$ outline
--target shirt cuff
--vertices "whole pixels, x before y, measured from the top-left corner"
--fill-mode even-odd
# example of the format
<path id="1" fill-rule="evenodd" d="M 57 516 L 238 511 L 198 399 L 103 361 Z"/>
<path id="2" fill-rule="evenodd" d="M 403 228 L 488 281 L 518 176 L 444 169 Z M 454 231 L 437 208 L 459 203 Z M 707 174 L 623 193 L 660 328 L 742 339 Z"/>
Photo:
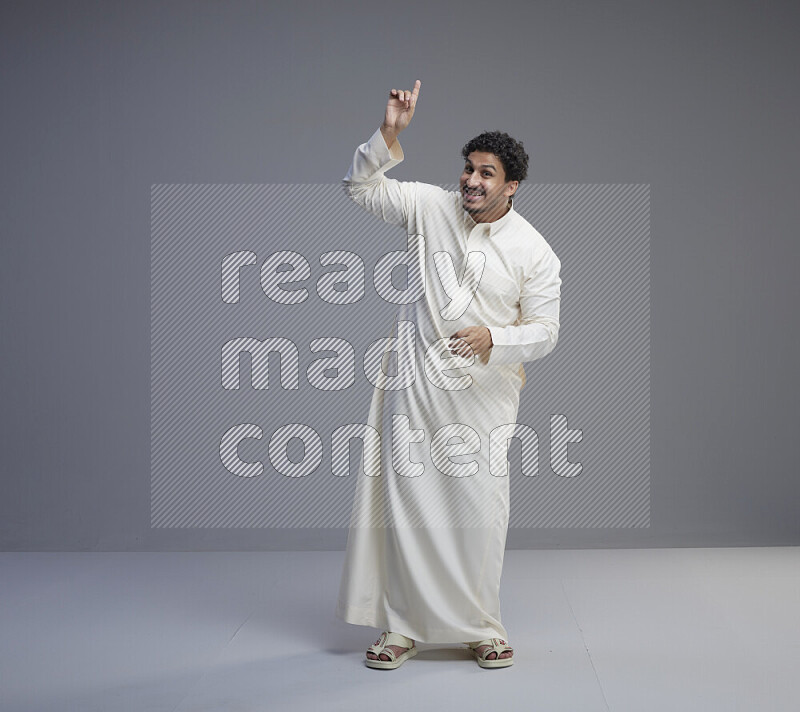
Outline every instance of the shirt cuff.
<path id="1" fill-rule="evenodd" d="M 486 359 L 483 361 L 484 365 L 493 365 L 497 362 L 499 355 L 497 348 L 500 344 L 499 343 L 501 331 L 499 327 L 489 326 L 488 328 L 491 335 L 492 345 L 486 355 Z"/>
<path id="2" fill-rule="evenodd" d="M 505 364 L 522 363 L 519 352 L 519 344 L 508 342 L 506 338 L 506 327 L 494 326 L 488 327 L 493 344 L 488 353 L 488 358 L 484 365 L 498 365 Z"/>
<path id="3" fill-rule="evenodd" d="M 379 128 L 372 136 L 367 143 L 378 159 L 381 167 L 381 172 L 385 172 L 390 168 L 398 164 L 404 160 L 404 153 L 398 138 L 396 138 L 391 150 L 388 147 L 382 133 Z"/>

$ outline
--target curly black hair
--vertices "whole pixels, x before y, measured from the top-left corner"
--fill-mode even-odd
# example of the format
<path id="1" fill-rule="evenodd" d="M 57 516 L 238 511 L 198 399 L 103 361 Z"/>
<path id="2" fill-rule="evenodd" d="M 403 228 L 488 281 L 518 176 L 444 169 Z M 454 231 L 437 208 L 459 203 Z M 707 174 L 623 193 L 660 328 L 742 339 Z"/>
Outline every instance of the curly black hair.
<path id="1" fill-rule="evenodd" d="M 506 181 L 523 181 L 527 176 L 529 156 L 525 151 L 522 142 L 516 140 L 506 133 L 497 131 L 483 133 L 467 142 L 462 149 L 462 157 L 466 160 L 472 151 L 487 152 L 496 155 L 500 160 L 504 168 Z"/>

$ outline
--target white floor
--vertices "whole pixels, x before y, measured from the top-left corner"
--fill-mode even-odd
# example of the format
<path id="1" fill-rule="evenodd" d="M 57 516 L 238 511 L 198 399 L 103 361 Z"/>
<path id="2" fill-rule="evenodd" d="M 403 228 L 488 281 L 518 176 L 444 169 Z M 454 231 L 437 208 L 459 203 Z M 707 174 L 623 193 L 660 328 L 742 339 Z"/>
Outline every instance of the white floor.
<path id="1" fill-rule="evenodd" d="M 481 670 L 463 647 L 420 643 L 420 654 L 395 671 L 372 670 L 363 666 L 363 652 L 380 631 L 343 623 L 333 616 L 343 553 L 0 553 L 0 709 L 4 711 L 68 712 L 304 710 L 527 710 L 583 712 L 731 711 L 797 712 L 800 708 L 800 547 L 771 548 L 507 551 L 501 592 L 503 619 L 515 650 L 516 665 L 506 669 Z"/>

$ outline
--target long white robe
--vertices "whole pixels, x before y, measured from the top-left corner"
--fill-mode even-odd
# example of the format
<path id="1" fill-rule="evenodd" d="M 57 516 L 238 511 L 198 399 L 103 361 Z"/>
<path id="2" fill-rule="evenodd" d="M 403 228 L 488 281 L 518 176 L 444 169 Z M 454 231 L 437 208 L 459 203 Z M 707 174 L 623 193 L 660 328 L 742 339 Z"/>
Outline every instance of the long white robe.
<path id="1" fill-rule="evenodd" d="M 398 141 L 389 150 L 379 130 L 357 150 L 343 184 L 352 200 L 384 221 L 403 227 L 408 235 L 408 286 L 425 287 L 419 299 L 401 306 L 387 347 L 397 349 L 396 374 L 378 371 L 368 422 L 380 436 L 381 451 L 373 457 L 365 447 L 359 472 L 336 613 L 345 622 L 399 632 L 419 642 L 456 643 L 495 637 L 509 639 L 500 615 L 499 592 L 509 515 L 507 440 L 513 433 L 525 374 L 521 363 L 546 356 L 555 346 L 559 330 L 560 262 L 544 238 L 512 208 L 497 221 L 477 224 L 463 208 L 461 194 L 418 182 L 399 182 L 383 175 L 405 157 Z M 446 353 L 448 338 L 462 327 L 484 325 L 491 331 L 493 347 L 481 357 L 458 358 Z"/>

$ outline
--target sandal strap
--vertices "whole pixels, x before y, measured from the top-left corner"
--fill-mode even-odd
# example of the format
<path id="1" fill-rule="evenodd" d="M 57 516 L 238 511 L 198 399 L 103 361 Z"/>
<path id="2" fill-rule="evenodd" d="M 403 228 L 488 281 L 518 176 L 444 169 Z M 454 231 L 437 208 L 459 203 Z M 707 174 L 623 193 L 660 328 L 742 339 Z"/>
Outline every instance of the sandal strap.
<path id="1" fill-rule="evenodd" d="M 411 648 L 414 644 L 414 640 L 396 632 L 389 632 L 386 641 L 383 645 L 394 645 L 407 648 Z"/>
<path id="2" fill-rule="evenodd" d="M 367 652 L 371 652 L 377 655 L 383 648 L 385 644 L 385 640 L 388 632 L 382 632 L 377 641 L 368 648 Z"/>
<path id="3" fill-rule="evenodd" d="M 513 648 L 507 644 L 503 639 L 497 638 L 492 638 L 468 643 L 468 646 L 474 650 L 483 646 L 488 646 L 488 649 L 484 650 L 480 655 L 483 660 L 487 660 L 487 656 L 492 652 L 497 652 L 496 659 L 499 659 L 501 652 L 513 652 Z"/>
<path id="4" fill-rule="evenodd" d="M 396 654 L 392 649 L 387 647 L 381 650 L 379 654 L 383 654 L 389 656 L 390 660 L 382 662 L 396 662 Z"/>

